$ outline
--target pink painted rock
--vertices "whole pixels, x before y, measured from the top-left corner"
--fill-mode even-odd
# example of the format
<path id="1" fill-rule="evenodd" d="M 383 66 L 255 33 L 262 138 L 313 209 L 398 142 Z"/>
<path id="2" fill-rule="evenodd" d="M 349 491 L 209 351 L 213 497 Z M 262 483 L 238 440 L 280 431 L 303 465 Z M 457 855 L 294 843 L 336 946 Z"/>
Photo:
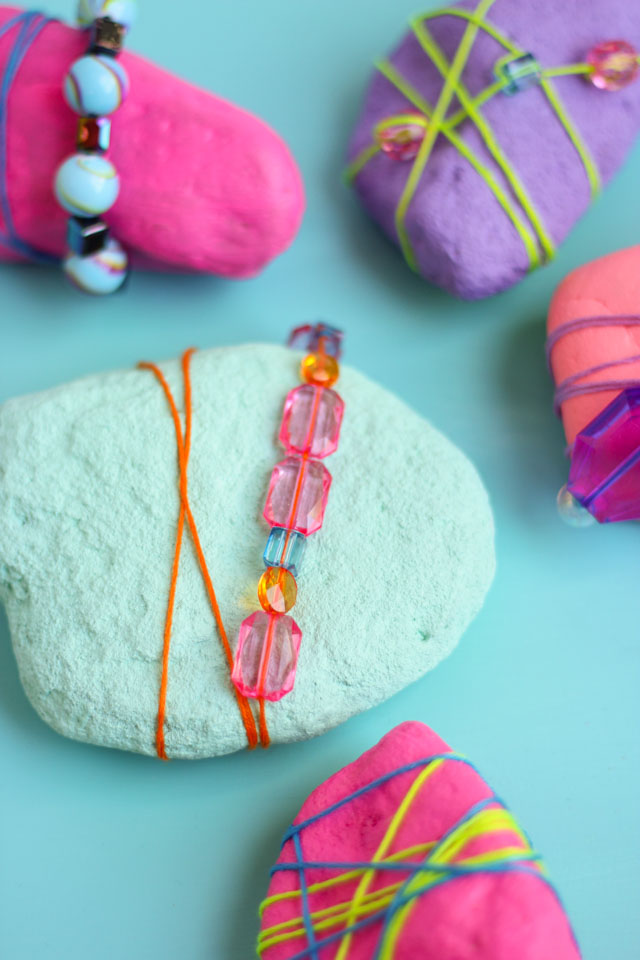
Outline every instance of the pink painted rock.
<path id="1" fill-rule="evenodd" d="M 640 245 L 605 256 L 584 265 L 570 273 L 557 288 L 550 306 L 548 318 L 548 334 L 571 321 L 585 318 L 629 315 L 640 316 Z M 560 383 L 569 377 L 591 368 L 640 354 L 640 325 L 584 328 L 570 333 L 558 340 L 551 353 L 551 366 L 555 382 Z M 562 405 L 561 412 L 568 445 L 572 444 L 576 435 L 618 394 L 617 389 L 570 398 Z M 579 381 L 586 384 L 611 379 L 637 380 L 640 385 L 640 361 L 592 373 Z"/>
<path id="2" fill-rule="evenodd" d="M 452 754 L 449 747 L 425 725 L 412 721 L 396 727 L 373 748 L 321 785 L 310 795 L 288 833 L 263 906 L 259 950 L 264 960 L 335 960 L 388 960 L 427 960 L 577 960 L 579 953 L 567 917 L 520 828 L 469 762 Z M 431 870 L 410 874 L 409 870 L 381 869 L 368 874 L 356 865 L 384 859 L 388 864 L 423 863 L 428 859 Z M 304 930 L 304 907 L 314 919 L 315 952 Z M 300 895 L 301 871 L 289 868 L 298 858 L 313 865 L 304 869 L 305 904 Z M 337 885 L 326 882 L 349 871 L 350 876 Z M 344 934 L 346 926 L 355 926 L 351 939 Z M 396 817 L 403 803 L 404 817 Z"/>
<path id="3" fill-rule="evenodd" d="M 121 188 L 118 200 L 106 217 L 115 235 L 142 265 L 154 261 L 166 267 L 241 277 L 255 274 L 290 244 L 300 224 L 304 203 L 300 174 L 286 145 L 268 126 L 242 109 L 181 80 L 132 53 L 125 51 L 120 59 L 131 80 L 131 94 L 113 118 L 111 158 L 120 174 Z M 70 64 L 87 49 L 87 34 L 58 22 L 48 22 L 29 47 L 12 84 L 7 105 L 7 189 L 16 235 L 39 251 L 60 256 L 65 248 L 65 214 L 53 197 L 52 184 L 56 168 L 65 157 L 74 152 L 76 117 L 63 99 L 62 82 Z M 4 73 L 19 32 L 15 26 L 2 35 L 2 27 L 20 11 L 13 7 L 0 7 L 0 77 Z M 0 240 L 0 260 L 23 259 L 6 240 Z M 6 234 L 7 220 L 0 214 L 0 238 Z"/>

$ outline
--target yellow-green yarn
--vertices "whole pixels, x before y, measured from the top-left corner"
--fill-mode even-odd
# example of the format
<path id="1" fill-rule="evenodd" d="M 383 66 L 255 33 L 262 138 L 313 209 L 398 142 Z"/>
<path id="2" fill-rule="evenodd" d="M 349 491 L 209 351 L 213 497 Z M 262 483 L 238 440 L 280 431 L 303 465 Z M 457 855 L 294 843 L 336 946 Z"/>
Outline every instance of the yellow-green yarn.
<path id="1" fill-rule="evenodd" d="M 395 228 L 403 255 L 412 269 L 418 270 L 417 259 L 406 227 L 406 216 L 439 134 L 443 134 L 479 174 L 511 221 L 526 249 L 530 270 L 554 256 L 555 246 L 541 215 L 513 166 L 503 152 L 490 125 L 479 109 L 505 87 L 505 81 L 497 80 L 472 98 L 461 79 L 478 32 L 482 30 L 491 36 L 508 51 L 500 62 L 526 53 L 484 19 L 495 0 L 482 0 L 474 11 L 445 8 L 422 15 L 411 22 L 411 28 L 422 48 L 443 77 L 444 84 L 434 108 L 399 74 L 389 60 L 376 64 L 377 68 L 425 117 L 426 134 L 411 168 L 394 215 Z M 585 171 L 593 200 L 601 185 L 599 171 L 586 143 L 580 135 L 551 80 L 553 77 L 585 74 L 592 70 L 588 64 L 580 63 L 542 70 L 540 86 L 577 153 Z M 453 60 L 450 64 L 424 23 L 446 15 L 464 19 L 467 25 Z M 504 176 L 517 202 L 513 201 L 489 167 L 482 162 L 454 130 L 469 118 L 474 123 L 490 155 Z M 360 152 L 347 168 L 346 179 L 352 182 L 380 148 L 376 139 L 382 127 L 411 122 L 420 124 L 420 119 L 405 112 L 387 118 L 376 125 L 373 132 L 374 142 Z M 462 107 L 447 119 L 446 113 L 455 95 Z"/>
<path id="2" fill-rule="evenodd" d="M 453 117 L 442 125 L 441 132 L 471 165 L 490 188 L 494 196 L 513 224 L 531 256 L 537 256 L 538 252 L 534 237 L 529 227 L 522 218 L 516 206 L 491 170 L 480 161 L 463 139 L 456 134 L 453 128 Z M 392 64 L 388 61 L 377 64 L 377 67 L 404 95 L 411 102 L 429 118 L 431 117 L 431 108 L 412 86 L 400 76 Z M 348 176 L 362 167 L 373 154 L 370 147 L 353 162 L 348 171 Z M 380 148 L 375 144 L 373 152 L 377 152 Z M 367 160 L 363 155 L 367 153 Z"/>
<path id="3" fill-rule="evenodd" d="M 395 220 L 397 235 L 406 260 L 413 270 L 417 270 L 417 261 L 406 228 L 406 214 L 420 179 L 430 156 L 443 120 L 457 89 L 458 82 L 466 64 L 479 28 L 476 23 L 469 22 L 466 28 L 447 75 L 432 116 L 432 120 L 413 165 L 396 209 Z M 496 0 L 481 0 L 475 12 L 482 18 Z"/>
<path id="4" fill-rule="evenodd" d="M 396 810 L 370 863 L 365 867 L 344 872 L 306 887 L 306 894 L 316 893 L 361 878 L 351 899 L 311 912 L 310 917 L 314 933 L 344 927 L 335 960 L 347 960 L 353 935 L 351 929 L 357 921 L 387 909 L 402 888 L 412 897 L 392 915 L 390 921 L 385 928 L 379 954 L 380 960 L 392 960 L 395 946 L 418 897 L 442 881 L 443 869 L 481 869 L 528 861 L 537 862 L 541 859 L 532 849 L 526 836 L 505 806 L 484 806 L 464 819 L 441 840 L 417 844 L 392 854 L 388 852 L 414 801 L 428 783 L 429 778 L 450 758 L 443 756 L 426 765 L 409 786 Z M 304 916 L 300 915 L 263 929 L 258 936 L 258 952 L 260 956 L 272 946 L 306 937 Z M 414 873 L 409 881 L 400 880 L 372 891 L 368 889 L 377 871 L 392 862 L 400 862 L 424 855 L 423 869 Z M 465 855 L 466 846 L 476 838 L 509 833 L 516 839 L 481 854 Z M 270 896 L 261 903 L 260 916 L 269 906 L 281 901 L 302 898 L 303 890 L 298 888 Z M 538 862 L 540 877 L 545 875 L 544 867 Z M 497 798 L 490 798 L 485 802 L 490 803 Z"/>

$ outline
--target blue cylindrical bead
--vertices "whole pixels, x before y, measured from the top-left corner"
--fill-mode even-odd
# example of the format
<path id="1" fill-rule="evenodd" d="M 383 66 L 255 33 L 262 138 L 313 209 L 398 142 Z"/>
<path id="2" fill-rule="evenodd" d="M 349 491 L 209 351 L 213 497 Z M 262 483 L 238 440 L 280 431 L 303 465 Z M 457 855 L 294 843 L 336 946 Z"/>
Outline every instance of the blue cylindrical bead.
<path id="1" fill-rule="evenodd" d="M 273 527 L 269 536 L 263 557 L 264 563 L 266 567 L 274 566 L 283 568 L 290 571 L 297 578 L 306 546 L 306 537 L 297 531 L 278 527 Z"/>

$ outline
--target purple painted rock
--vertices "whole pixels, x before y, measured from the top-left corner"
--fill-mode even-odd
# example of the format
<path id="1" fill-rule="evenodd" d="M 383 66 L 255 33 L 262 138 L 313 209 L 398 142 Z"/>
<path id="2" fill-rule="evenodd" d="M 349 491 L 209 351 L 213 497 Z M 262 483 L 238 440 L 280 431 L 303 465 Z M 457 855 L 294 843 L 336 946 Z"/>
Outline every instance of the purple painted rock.
<path id="1" fill-rule="evenodd" d="M 623 40 L 640 51 L 640 4 L 622 0 L 529 0 L 520 4 L 507 0 L 462 1 L 445 14 L 420 16 L 390 57 L 376 69 L 348 149 L 352 183 L 366 209 L 389 237 L 401 247 L 409 263 L 428 280 L 466 299 L 482 298 L 508 288 L 551 255 L 589 205 L 599 186 L 605 184 L 620 166 L 640 127 L 640 78 L 634 64 L 622 71 L 623 87 L 616 90 L 599 88 L 588 73 L 553 75 L 557 68 L 586 63 L 589 52 L 605 41 Z M 500 89 L 478 108 L 479 122 L 469 112 L 468 102 L 495 83 L 499 60 L 531 53 L 543 73 L 522 77 L 514 94 Z M 444 133 L 427 114 L 447 101 L 443 74 L 461 61 L 459 79 L 465 89 L 455 91 L 442 115 L 449 121 L 459 111 L 464 115 Z M 467 14 L 477 9 L 512 49 L 485 29 L 470 22 Z M 417 181 L 402 217 L 398 211 L 412 171 Z M 387 118 L 395 118 L 397 147 L 390 145 Z M 471 50 L 465 62 L 462 57 L 465 34 Z M 416 114 L 423 130 L 416 130 L 410 114 Z M 531 70 L 531 60 L 518 67 Z M 416 155 L 416 137 L 423 146 Z M 425 150 L 429 155 L 420 173 Z"/>

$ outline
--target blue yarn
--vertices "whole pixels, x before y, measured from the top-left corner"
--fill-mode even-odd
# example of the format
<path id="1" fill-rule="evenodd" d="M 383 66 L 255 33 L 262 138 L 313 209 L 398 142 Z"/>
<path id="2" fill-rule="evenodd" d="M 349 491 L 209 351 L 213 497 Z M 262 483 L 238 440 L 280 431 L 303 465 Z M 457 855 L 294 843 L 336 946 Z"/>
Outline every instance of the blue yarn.
<path id="1" fill-rule="evenodd" d="M 278 871 L 298 871 L 302 868 L 307 869 L 332 869 L 365 870 L 373 869 L 377 872 L 391 871 L 404 872 L 410 871 L 414 874 L 424 873 L 451 873 L 464 874 L 492 868 L 481 865 L 477 867 L 452 864 L 432 864 L 427 861 L 420 864 L 403 862 L 359 861 L 304 861 L 297 861 L 277 867 Z M 534 852 L 528 853 L 522 851 L 510 858 L 504 858 L 503 863 L 507 863 L 511 859 L 518 861 L 538 861 L 542 859 L 541 855 Z M 409 876 L 407 883 L 413 878 Z"/>
<path id="2" fill-rule="evenodd" d="M 346 928 L 329 935 L 317 942 L 316 946 L 323 948 L 341 939 L 347 934 L 352 934 L 385 918 L 386 910 L 381 910 L 368 916 Z M 505 868 L 501 865 L 487 865 L 483 867 L 469 868 L 468 873 L 520 873 L 529 875 L 545 882 L 558 897 L 557 892 L 550 882 L 537 871 L 525 866 L 516 863 Z M 310 960 L 310 955 L 308 947 L 291 956 L 287 960 Z M 422 894 L 411 893 L 406 895 L 402 902 L 398 904 L 399 908 Z M 444 876 L 430 887 L 431 890 L 453 879 L 452 877 Z M 373 960 L 379 956 L 377 952 Z"/>
<path id="3" fill-rule="evenodd" d="M 438 759 L 449 760 L 455 760 L 471 767 L 474 771 L 478 772 L 473 764 L 464 756 L 453 753 L 441 753 L 417 760 L 387 773 L 333 804 L 324 810 L 300 823 L 291 825 L 284 835 L 282 846 L 297 833 L 316 821 L 330 814 L 344 805 L 382 784 L 404 773 L 429 764 Z M 272 868 L 272 873 L 278 868 Z"/>
<path id="4" fill-rule="evenodd" d="M 0 38 L 15 27 L 19 27 L 13 46 L 10 51 L 0 85 L 0 209 L 4 219 L 5 229 L 0 229 L 0 240 L 10 249 L 36 262 L 46 264 L 59 264 L 59 258 L 51 254 L 38 250 L 20 238 L 15 228 L 9 202 L 7 175 L 7 121 L 8 103 L 11 87 L 22 62 L 29 48 L 40 32 L 52 20 L 36 11 L 29 11 L 12 17 L 0 29 Z"/>
<path id="5" fill-rule="evenodd" d="M 318 960 L 318 955 L 315 936 L 308 899 L 307 885 L 304 871 L 305 867 L 303 860 L 301 841 L 299 832 L 293 837 L 297 861 L 296 865 L 299 872 L 302 912 L 303 919 L 307 941 L 307 954 L 310 960 Z"/>
<path id="6" fill-rule="evenodd" d="M 307 942 L 306 948 L 292 956 L 288 960 L 318 960 L 318 950 L 373 924 L 382 921 L 382 927 L 373 960 L 379 960 L 390 921 L 396 912 L 426 891 L 408 891 L 407 887 L 416 875 L 422 872 L 443 874 L 430 886 L 429 890 L 464 876 L 481 874 L 518 873 L 530 875 L 545 883 L 562 906 L 559 894 L 549 878 L 526 863 L 541 861 L 541 856 L 533 851 L 522 851 L 503 859 L 500 863 L 472 865 L 454 864 L 432 864 L 429 860 L 455 830 L 491 803 L 507 809 L 502 800 L 495 794 L 480 800 L 450 827 L 421 863 L 393 862 L 319 862 L 303 860 L 300 833 L 308 826 L 369 791 L 400 775 L 438 760 L 453 760 L 463 763 L 479 774 L 473 763 L 463 756 L 453 753 L 440 753 L 412 762 L 387 773 L 362 787 L 309 818 L 291 826 L 284 835 L 283 845 L 292 838 L 296 855 L 296 861 L 275 865 L 271 870 L 271 875 L 281 871 L 297 871 L 300 879 L 302 914 Z M 396 871 L 410 872 L 388 906 L 344 928 L 317 940 L 311 918 L 306 878 L 304 872 L 308 869 L 322 869 Z"/>

